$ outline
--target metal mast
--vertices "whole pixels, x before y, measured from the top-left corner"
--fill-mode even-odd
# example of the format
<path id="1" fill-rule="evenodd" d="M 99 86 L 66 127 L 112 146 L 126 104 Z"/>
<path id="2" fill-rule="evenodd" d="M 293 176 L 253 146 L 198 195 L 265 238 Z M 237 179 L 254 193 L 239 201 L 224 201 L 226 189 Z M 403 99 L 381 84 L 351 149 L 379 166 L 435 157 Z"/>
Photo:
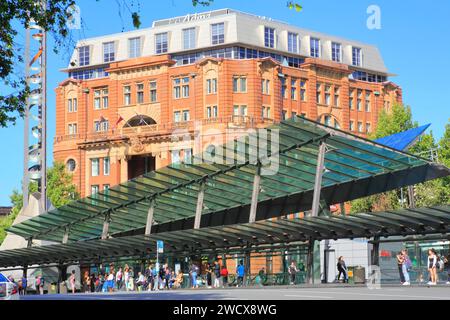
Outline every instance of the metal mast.
<path id="1" fill-rule="evenodd" d="M 46 182 L 46 117 L 46 64 L 47 60 L 46 51 L 46 33 L 44 29 L 38 25 L 35 21 L 31 20 L 27 33 L 25 53 L 26 68 L 25 72 L 27 82 L 30 87 L 30 94 L 27 100 L 27 105 L 25 113 L 24 142 L 25 147 L 24 154 L 24 174 L 23 181 L 24 207 L 28 202 L 28 189 L 29 183 L 33 181 L 38 184 L 38 190 L 41 194 L 40 205 L 40 213 L 47 211 Z M 36 10 L 41 11 L 46 11 L 46 0 L 38 0 L 35 2 Z M 30 52 L 34 53 L 33 57 L 30 61 Z M 29 36 L 31 32 L 32 43 Z M 30 132 L 32 138 L 30 143 Z M 31 124 L 31 133 L 29 130 Z"/>

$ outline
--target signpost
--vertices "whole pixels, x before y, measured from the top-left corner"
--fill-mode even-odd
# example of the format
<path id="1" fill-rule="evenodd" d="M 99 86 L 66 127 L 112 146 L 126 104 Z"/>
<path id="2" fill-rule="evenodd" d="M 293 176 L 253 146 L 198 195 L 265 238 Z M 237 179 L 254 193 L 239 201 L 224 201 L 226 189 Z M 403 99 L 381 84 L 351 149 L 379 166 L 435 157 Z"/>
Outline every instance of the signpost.
<path id="1" fill-rule="evenodd" d="M 156 284 L 155 289 L 158 290 L 159 288 L 159 272 L 160 268 L 159 261 L 159 253 L 164 253 L 164 242 L 160 240 L 157 241 L 156 260 L 156 266 L 155 266 L 157 273 L 156 280 Z"/>

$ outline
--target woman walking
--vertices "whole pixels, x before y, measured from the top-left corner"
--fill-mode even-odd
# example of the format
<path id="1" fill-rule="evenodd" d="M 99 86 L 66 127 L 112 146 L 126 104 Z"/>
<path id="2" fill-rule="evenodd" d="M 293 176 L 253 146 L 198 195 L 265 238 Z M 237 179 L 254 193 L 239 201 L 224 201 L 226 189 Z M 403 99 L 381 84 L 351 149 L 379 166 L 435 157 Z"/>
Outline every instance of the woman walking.
<path id="1" fill-rule="evenodd" d="M 409 271 L 412 266 L 411 260 L 410 260 L 406 249 L 403 249 L 402 252 L 403 260 L 402 267 L 402 271 L 404 276 L 405 282 L 404 281 L 403 285 L 410 285 L 410 280 Z"/>
<path id="2" fill-rule="evenodd" d="M 337 265 L 338 273 L 339 271 L 337 280 L 339 281 L 340 279 L 341 274 L 343 274 L 344 278 L 343 282 L 346 283 L 348 283 L 348 271 L 343 256 L 340 256 L 338 259 Z"/>
<path id="3" fill-rule="evenodd" d="M 72 270 L 72 271 L 71 275 L 69 279 L 70 285 L 72 292 L 72 294 L 75 294 L 76 289 L 75 287 L 76 281 L 76 277 L 75 270 Z"/>
<path id="4" fill-rule="evenodd" d="M 89 293 L 90 287 L 90 281 L 89 272 L 87 271 L 85 271 L 83 279 L 83 292 L 85 293 Z"/>
<path id="5" fill-rule="evenodd" d="M 198 288 L 197 277 L 198 271 L 198 267 L 193 263 L 191 266 L 190 273 L 191 277 L 191 281 L 192 287 L 193 289 Z"/>
<path id="6" fill-rule="evenodd" d="M 429 249 L 428 252 L 428 269 L 430 276 L 430 281 L 426 284 L 431 285 L 436 285 L 437 281 L 437 259 L 436 252 L 433 250 L 435 249 Z"/>

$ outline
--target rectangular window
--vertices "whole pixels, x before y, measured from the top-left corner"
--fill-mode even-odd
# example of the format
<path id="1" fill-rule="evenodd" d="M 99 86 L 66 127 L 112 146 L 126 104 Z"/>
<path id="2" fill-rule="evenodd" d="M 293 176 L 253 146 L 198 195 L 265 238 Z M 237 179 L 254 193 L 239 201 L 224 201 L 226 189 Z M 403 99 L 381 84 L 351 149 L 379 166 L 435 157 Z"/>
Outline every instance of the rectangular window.
<path id="1" fill-rule="evenodd" d="M 113 42 L 106 42 L 108 43 L 103 43 L 103 62 L 111 62 L 115 60 L 115 43 Z"/>
<path id="2" fill-rule="evenodd" d="M 331 105 L 331 87 L 330 85 L 326 85 L 325 88 L 325 104 L 327 105 Z"/>
<path id="3" fill-rule="evenodd" d="M 73 98 L 72 100 L 73 100 L 72 104 L 73 110 L 73 112 L 77 112 L 77 106 L 78 108 L 77 103 L 77 98 Z"/>
<path id="4" fill-rule="evenodd" d="M 288 51 L 294 53 L 298 53 L 298 34 L 294 33 L 288 32 Z"/>
<path id="5" fill-rule="evenodd" d="M 271 48 L 275 48 L 275 30 L 274 28 L 266 27 L 264 29 L 264 33 L 265 47 Z"/>
<path id="6" fill-rule="evenodd" d="M 110 175 L 110 159 L 109 157 L 105 157 L 103 160 L 103 175 L 108 176 Z"/>
<path id="7" fill-rule="evenodd" d="M 300 97 L 301 101 L 306 101 L 306 80 L 304 79 L 303 78 L 300 82 Z"/>
<path id="8" fill-rule="evenodd" d="M 224 23 L 219 23 L 215 24 L 212 24 L 211 27 L 211 41 L 212 45 L 214 45 L 221 44 L 225 42 L 224 33 Z"/>
<path id="9" fill-rule="evenodd" d="M 233 92 L 236 93 L 245 93 L 247 90 L 247 81 L 246 77 L 233 77 Z"/>
<path id="10" fill-rule="evenodd" d="M 139 37 L 134 38 L 128 39 L 128 45 L 129 49 L 128 54 L 129 54 L 129 58 L 136 58 L 141 56 L 141 38 Z"/>
<path id="11" fill-rule="evenodd" d="M 192 164 L 192 149 L 185 149 L 184 152 L 184 163 L 187 164 Z"/>
<path id="12" fill-rule="evenodd" d="M 189 97 L 189 77 L 186 77 L 182 79 L 182 84 L 183 82 L 182 89 L 182 94 L 183 98 L 185 98 Z"/>
<path id="13" fill-rule="evenodd" d="M 194 28 L 183 29 L 183 41 L 184 49 L 192 49 L 196 47 L 196 29 Z"/>
<path id="14" fill-rule="evenodd" d="M 349 125 L 349 129 L 350 131 L 354 131 L 354 121 L 350 121 Z"/>
<path id="15" fill-rule="evenodd" d="M 262 93 L 268 95 L 270 94 L 270 80 L 264 79 L 262 79 Z"/>
<path id="16" fill-rule="evenodd" d="M 360 111 L 362 110 L 362 98 L 361 100 L 362 94 L 362 90 L 358 90 L 357 93 L 357 110 Z"/>
<path id="17" fill-rule="evenodd" d="M 175 150 L 171 151 L 171 156 L 172 164 L 175 164 L 180 162 L 180 151 L 178 150 Z"/>
<path id="18" fill-rule="evenodd" d="M 99 165 L 99 160 L 98 158 L 94 158 L 92 159 L 91 160 L 91 176 L 95 177 L 98 176 L 99 176 L 99 170 L 100 172 Z"/>
<path id="19" fill-rule="evenodd" d="M 286 120 L 287 112 L 288 111 L 284 110 L 282 112 L 282 120 Z"/>
<path id="20" fill-rule="evenodd" d="M 110 188 L 110 185 L 109 184 L 105 184 L 104 186 L 103 184 L 103 190 L 106 192 L 108 192 Z"/>
<path id="21" fill-rule="evenodd" d="M 369 133 L 367 134 L 371 133 L 371 124 L 370 123 L 366 123 L 366 133 Z"/>
<path id="22" fill-rule="evenodd" d="M 189 121 L 190 119 L 190 114 L 189 110 L 184 110 L 183 113 L 183 121 Z"/>
<path id="23" fill-rule="evenodd" d="M 144 84 L 137 84 L 136 87 L 136 94 L 137 104 L 141 104 L 144 103 Z"/>
<path id="24" fill-rule="evenodd" d="M 150 89 L 150 102 L 154 103 L 157 102 L 157 82 L 155 81 L 151 81 L 149 85 Z"/>
<path id="25" fill-rule="evenodd" d="M 68 133 L 69 135 L 73 135 L 77 134 L 77 124 L 68 124 Z"/>
<path id="26" fill-rule="evenodd" d="M 281 78 L 281 84 L 282 96 L 284 99 L 288 98 L 286 97 L 287 93 L 286 78 Z"/>
<path id="27" fill-rule="evenodd" d="M 327 115 L 328 116 L 324 116 L 324 124 L 328 126 L 332 125 L 331 124 L 331 117 Z"/>
<path id="28" fill-rule="evenodd" d="M 291 113 L 291 117 L 294 118 L 297 116 L 297 112 L 292 111 Z"/>
<path id="29" fill-rule="evenodd" d="M 233 111 L 233 115 L 236 116 L 247 116 L 247 106 L 245 105 L 238 106 L 240 105 L 234 105 Z"/>
<path id="30" fill-rule="evenodd" d="M 109 99 L 108 94 L 109 96 L 109 92 L 108 88 L 104 88 L 106 89 L 102 89 L 102 107 L 103 109 L 107 109 L 109 106 Z"/>
<path id="31" fill-rule="evenodd" d="M 361 48 L 353 47 L 352 48 L 352 64 L 355 66 L 361 66 L 362 55 L 361 52 Z"/>
<path id="32" fill-rule="evenodd" d="M 73 112 L 73 108 L 72 99 L 68 99 L 68 111 L 69 113 Z"/>
<path id="33" fill-rule="evenodd" d="M 98 193 L 99 191 L 99 186 L 97 185 L 92 185 L 91 188 L 91 195 L 94 195 Z"/>
<path id="34" fill-rule="evenodd" d="M 363 126 L 362 122 L 358 122 L 358 132 L 362 133 L 363 131 Z"/>
<path id="35" fill-rule="evenodd" d="M 207 79 L 206 82 L 206 88 L 207 94 L 216 94 L 217 92 L 217 79 L 215 78 L 213 79 Z"/>
<path id="36" fill-rule="evenodd" d="M 131 105 L 131 86 L 124 86 L 124 105 L 129 106 L 127 105 Z"/>
<path id="37" fill-rule="evenodd" d="M 371 92 L 367 91 L 366 90 L 365 103 L 365 110 L 366 112 L 370 112 L 371 108 Z"/>
<path id="38" fill-rule="evenodd" d="M 103 132 L 107 132 L 109 129 L 109 122 L 108 120 L 105 120 L 101 121 L 101 129 Z"/>
<path id="39" fill-rule="evenodd" d="M 310 56 L 313 57 L 317 58 L 320 57 L 320 39 L 311 37 L 310 40 Z"/>
<path id="40" fill-rule="evenodd" d="M 174 99 L 178 99 L 181 98 L 181 79 L 179 78 L 173 80 L 173 95 Z"/>
<path id="41" fill-rule="evenodd" d="M 336 62 L 341 62 L 342 60 L 341 49 L 341 45 L 340 43 L 332 42 L 331 46 L 332 50 L 332 60 Z"/>
<path id="42" fill-rule="evenodd" d="M 318 83 L 316 89 L 317 87 L 316 92 L 316 101 L 317 103 L 321 103 L 321 85 L 322 84 Z"/>
<path id="43" fill-rule="evenodd" d="M 175 111 L 174 114 L 174 122 L 177 122 L 175 123 L 181 122 L 181 112 L 179 111 Z"/>
<path id="44" fill-rule="evenodd" d="M 168 34 L 166 33 L 155 34 L 155 40 L 156 54 L 168 53 Z"/>
<path id="45" fill-rule="evenodd" d="M 88 46 L 78 47 L 79 62 L 79 66 L 85 66 L 90 64 L 90 47 Z"/>
<path id="46" fill-rule="evenodd" d="M 296 89 L 297 79 L 292 78 L 291 81 L 291 100 L 296 100 L 296 93 L 297 87 Z"/>
<path id="47" fill-rule="evenodd" d="M 334 106 L 339 107 L 340 105 L 340 87 L 336 86 L 334 88 Z"/>
<path id="48" fill-rule="evenodd" d="M 94 90 L 94 110 L 97 110 L 101 109 L 101 90 Z"/>

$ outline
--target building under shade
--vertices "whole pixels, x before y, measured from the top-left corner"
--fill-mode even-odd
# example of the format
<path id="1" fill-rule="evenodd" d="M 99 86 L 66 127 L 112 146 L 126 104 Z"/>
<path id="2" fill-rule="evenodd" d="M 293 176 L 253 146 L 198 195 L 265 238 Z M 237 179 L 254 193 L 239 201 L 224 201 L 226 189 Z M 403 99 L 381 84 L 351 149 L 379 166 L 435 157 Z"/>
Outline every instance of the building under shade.
<path id="1" fill-rule="evenodd" d="M 262 157 L 273 164 L 276 158 L 277 168 L 273 175 L 261 175 L 260 162 L 237 161 L 235 155 L 240 152 L 250 159 L 252 137 L 246 137 L 244 146 L 238 142 L 216 147 L 215 154 L 222 154 L 229 164 L 197 163 L 198 154 L 187 163 L 177 163 L 155 171 L 13 226 L 8 231 L 30 240 L 36 239 L 61 242 L 55 245 L 1 252 L 0 267 L 23 267 L 32 264 L 52 264 L 61 265 L 69 263 L 90 264 L 125 257 L 154 259 L 156 240 L 165 240 L 168 255 L 191 257 L 204 254 L 214 257 L 238 252 L 245 253 L 246 263 L 250 264 L 250 253 L 261 248 L 272 250 L 294 246 L 305 248 L 308 270 L 312 270 L 314 240 L 366 238 L 379 241 L 380 237 L 441 235 L 447 237 L 449 230 L 450 211 L 448 206 L 336 217 L 330 216 L 327 208 L 332 205 L 450 175 L 450 170 L 444 166 L 364 139 L 300 117 L 295 117 L 268 128 L 271 137 L 279 136 L 279 144 Z M 287 219 L 285 215 L 308 210 L 306 218 Z M 375 263 L 379 255 L 374 254 Z M 375 252 L 379 245 L 374 245 Z"/>

